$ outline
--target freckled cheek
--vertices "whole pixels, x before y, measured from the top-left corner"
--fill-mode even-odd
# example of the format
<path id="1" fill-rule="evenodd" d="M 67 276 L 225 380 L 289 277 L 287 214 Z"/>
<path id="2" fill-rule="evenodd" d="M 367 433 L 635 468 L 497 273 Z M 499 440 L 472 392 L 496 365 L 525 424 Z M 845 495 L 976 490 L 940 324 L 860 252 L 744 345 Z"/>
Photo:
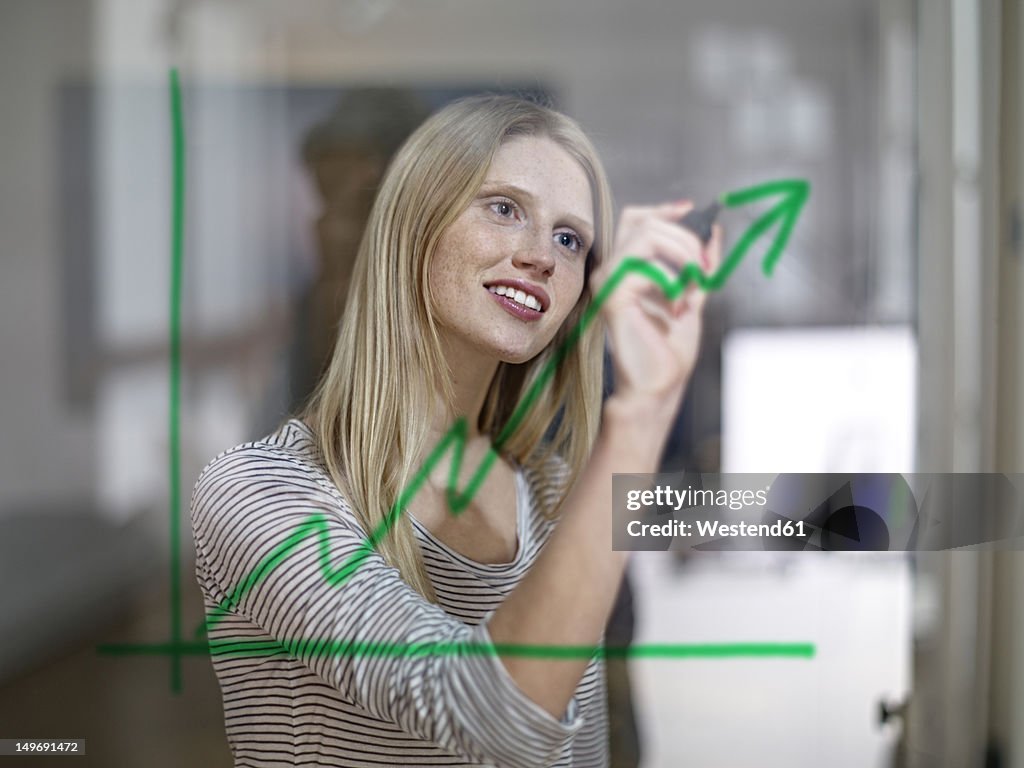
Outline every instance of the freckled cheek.
<path id="1" fill-rule="evenodd" d="M 450 305 L 454 296 L 464 293 L 463 289 L 458 286 L 457 279 L 459 272 L 457 265 L 449 260 L 433 261 L 428 273 L 427 293 L 429 298 L 428 305 L 436 315 L 442 306 Z"/>
<path id="2" fill-rule="evenodd" d="M 459 284 L 470 279 L 473 265 L 472 246 L 464 241 L 458 242 L 446 238 L 441 241 L 428 270 L 427 277 L 430 287 L 432 296 L 438 297 L 445 292 L 449 293 L 453 290 L 462 290 Z"/>

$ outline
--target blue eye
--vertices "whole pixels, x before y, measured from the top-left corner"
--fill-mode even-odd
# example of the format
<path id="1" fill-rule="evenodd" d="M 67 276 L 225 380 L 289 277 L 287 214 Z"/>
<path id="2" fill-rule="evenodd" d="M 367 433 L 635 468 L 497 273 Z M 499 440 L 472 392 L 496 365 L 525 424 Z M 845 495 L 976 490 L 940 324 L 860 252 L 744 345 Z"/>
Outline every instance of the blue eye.
<path id="1" fill-rule="evenodd" d="M 574 252 L 582 250 L 583 244 L 580 238 L 572 232 L 561 232 L 556 234 L 559 245 L 568 248 Z"/>
<path id="2" fill-rule="evenodd" d="M 500 216 L 507 218 L 515 212 L 515 204 L 508 200 L 501 200 L 491 203 L 491 208 Z"/>

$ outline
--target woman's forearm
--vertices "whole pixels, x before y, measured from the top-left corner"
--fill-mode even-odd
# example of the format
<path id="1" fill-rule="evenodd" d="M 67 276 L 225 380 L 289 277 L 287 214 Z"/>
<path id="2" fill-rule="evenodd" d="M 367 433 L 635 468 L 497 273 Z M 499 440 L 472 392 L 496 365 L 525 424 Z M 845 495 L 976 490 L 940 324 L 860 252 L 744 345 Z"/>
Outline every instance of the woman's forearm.
<path id="1" fill-rule="evenodd" d="M 561 520 L 530 572 L 490 618 L 489 627 L 492 642 L 546 646 L 596 646 L 605 626 L 623 573 L 628 553 L 612 551 L 612 473 L 655 473 L 674 412 L 674 405 L 626 402 L 612 398 L 606 402 L 601 430 L 590 459 L 563 508 Z M 586 658 L 560 660 L 511 655 L 501 657 L 504 665 L 522 691 L 555 717 L 562 717 L 590 659 Z"/>

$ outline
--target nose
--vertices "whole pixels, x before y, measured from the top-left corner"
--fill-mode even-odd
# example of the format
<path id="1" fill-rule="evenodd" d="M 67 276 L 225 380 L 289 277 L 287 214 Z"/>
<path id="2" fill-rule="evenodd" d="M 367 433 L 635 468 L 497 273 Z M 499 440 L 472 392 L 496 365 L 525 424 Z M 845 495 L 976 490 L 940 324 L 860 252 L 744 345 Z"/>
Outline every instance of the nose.
<path id="1" fill-rule="evenodd" d="M 532 235 L 523 242 L 513 255 L 513 265 L 519 269 L 536 273 L 547 277 L 553 273 L 555 265 L 554 245 L 552 237 L 541 235 Z"/>

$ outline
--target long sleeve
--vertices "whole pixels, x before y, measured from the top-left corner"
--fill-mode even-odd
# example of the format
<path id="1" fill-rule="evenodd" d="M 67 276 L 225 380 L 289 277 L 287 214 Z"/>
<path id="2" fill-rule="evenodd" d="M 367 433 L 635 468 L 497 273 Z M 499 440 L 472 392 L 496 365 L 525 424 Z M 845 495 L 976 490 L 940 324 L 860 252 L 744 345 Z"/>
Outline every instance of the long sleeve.
<path id="1" fill-rule="evenodd" d="M 582 725 L 575 698 L 559 722 L 520 692 L 496 655 L 458 652 L 459 645 L 491 644 L 486 622 L 473 627 L 453 618 L 412 590 L 376 552 L 365 553 L 365 535 L 344 500 L 322 475 L 277 446 L 255 442 L 221 455 L 203 471 L 192 497 L 192 520 L 200 579 L 223 601 L 232 596 L 230 611 L 255 625 L 348 701 L 416 736 L 454 754 L 486 764 L 524 768 L 555 764 Z M 211 617 L 210 641 L 213 654 L 239 652 L 232 639 L 221 636 L 216 611 Z M 403 650 L 422 643 L 437 644 L 454 652 L 409 653 Z M 365 556 L 358 566 L 345 575 L 342 567 L 361 551 Z"/>

